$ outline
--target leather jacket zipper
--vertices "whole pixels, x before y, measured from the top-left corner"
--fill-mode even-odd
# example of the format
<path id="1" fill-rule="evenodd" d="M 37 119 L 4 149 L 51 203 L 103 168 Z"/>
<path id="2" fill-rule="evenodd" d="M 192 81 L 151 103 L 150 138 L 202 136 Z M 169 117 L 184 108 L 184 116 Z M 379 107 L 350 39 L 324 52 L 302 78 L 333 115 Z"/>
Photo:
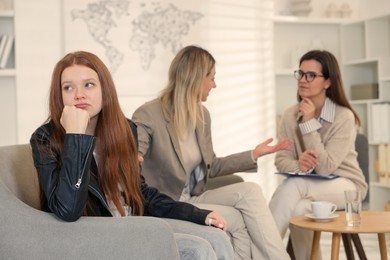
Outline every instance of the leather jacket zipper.
<path id="1" fill-rule="evenodd" d="M 79 189 L 82 181 L 82 178 L 80 177 L 77 182 L 74 186 L 75 186 L 75 188 Z"/>
<path id="2" fill-rule="evenodd" d="M 84 163 L 83 169 L 81 172 L 81 174 L 78 179 L 76 184 L 73 186 L 77 189 L 79 189 L 81 185 L 82 181 L 83 174 L 85 170 L 86 166 Z M 88 149 L 88 153 L 90 153 L 91 152 L 92 144 L 93 143 L 90 143 Z M 83 162 L 85 163 L 87 162 Z"/>
<path id="3" fill-rule="evenodd" d="M 89 188 L 91 188 L 99 198 L 100 200 L 109 212 L 111 212 L 110 208 L 105 199 L 104 195 L 100 193 L 100 191 L 96 189 L 96 188 L 91 185 L 89 185 Z"/>

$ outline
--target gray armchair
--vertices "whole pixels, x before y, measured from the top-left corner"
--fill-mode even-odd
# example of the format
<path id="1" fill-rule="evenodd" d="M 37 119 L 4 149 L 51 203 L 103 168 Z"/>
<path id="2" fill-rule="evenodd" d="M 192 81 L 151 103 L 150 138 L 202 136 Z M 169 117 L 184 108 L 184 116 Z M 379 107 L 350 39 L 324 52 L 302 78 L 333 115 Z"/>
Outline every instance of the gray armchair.
<path id="1" fill-rule="evenodd" d="M 114 218 L 92 217 L 83 217 L 76 222 L 70 223 L 64 222 L 56 218 L 53 214 L 49 214 L 39 210 L 39 189 L 37 176 L 32 159 L 30 146 L 26 145 L 0 147 L 0 250 L 2 259 L 52 259 L 56 258 L 67 259 L 179 259 L 179 255 L 172 230 L 168 223 L 161 219 L 149 217 Z"/>
<path id="2" fill-rule="evenodd" d="M 197 229 L 201 232 L 209 232 L 212 239 L 220 241 L 223 234 L 226 238 L 226 245 L 232 248 L 226 234 L 216 229 L 211 229 L 205 226 L 200 226 L 189 222 L 148 217 L 113 218 L 95 217 L 81 217 L 78 221 L 70 223 L 61 221 L 52 214 L 41 211 L 39 204 L 39 187 L 37 175 L 32 158 L 30 144 L 17 145 L 0 147 L 0 259 L 111 259 L 138 259 L 146 260 L 151 259 L 172 260 L 181 258 L 188 259 L 194 259 L 194 255 L 203 249 L 188 247 L 188 251 L 181 251 L 179 256 L 177 241 L 181 242 L 180 238 L 181 234 L 174 233 L 174 229 L 185 230 Z M 228 250 L 222 247 L 213 250 Z"/>

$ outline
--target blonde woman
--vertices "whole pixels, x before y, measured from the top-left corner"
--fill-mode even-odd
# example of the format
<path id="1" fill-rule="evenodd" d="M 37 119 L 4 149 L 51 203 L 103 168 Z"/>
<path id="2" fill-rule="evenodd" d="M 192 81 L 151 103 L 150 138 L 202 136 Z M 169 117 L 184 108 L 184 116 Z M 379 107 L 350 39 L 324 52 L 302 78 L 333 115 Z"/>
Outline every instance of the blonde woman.
<path id="1" fill-rule="evenodd" d="M 205 185 L 209 178 L 232 174 L 236 172 L 251 170 L 257 167 L 256 162 L 258 157 L 280 150 L 289 150 L 290 141 L 286 140 L 281 141 L 275 145 L 271 146 L 272 139 L 268 139 L 251 150 L 235 154 L 222 158 L 215 155 L 212 144 L 211 131 L 211 120 L 209 112 L 201 103 L 206 101 L 211 89 L 216 88 L 215 77 L 215 60 L 209 52 L 197 46 L 187 46 L 178 52 L 170 65 L 168 84 L 159 97 L 139 107 L 134 113 L 132 119 L 137 125 L 139 140 L 139 154 L 144 160 L 142 166 L 147 183 L 156 187 L 162 192 L 177 200 L 193 203 L 202 208 L 215 208 L 229 223 L 227 229 L 232 238 L 233 246 L 235 250 L 235 259 L 288 259 L 283 243 L 259 186 L 255 183 L 243 182 L 205 191 Z"/>

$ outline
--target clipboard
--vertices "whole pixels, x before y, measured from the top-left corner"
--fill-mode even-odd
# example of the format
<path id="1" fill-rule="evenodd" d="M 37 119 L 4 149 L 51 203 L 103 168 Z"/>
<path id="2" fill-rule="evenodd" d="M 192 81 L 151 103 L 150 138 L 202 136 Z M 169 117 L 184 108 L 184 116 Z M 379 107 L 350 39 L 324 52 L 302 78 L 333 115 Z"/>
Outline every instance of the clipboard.
<path id="1" fill-rule="evenodd" d="M 291 172 L 275 172 L 275 174 L 283 175 L 289 177 L 297 177 L 310 178 L 319 179 L 330 180 L 338 178 L 340 176 L 331 175 L 325 176 L 314 173 L 305 173 L 297 172 L 299 173 Z"/>

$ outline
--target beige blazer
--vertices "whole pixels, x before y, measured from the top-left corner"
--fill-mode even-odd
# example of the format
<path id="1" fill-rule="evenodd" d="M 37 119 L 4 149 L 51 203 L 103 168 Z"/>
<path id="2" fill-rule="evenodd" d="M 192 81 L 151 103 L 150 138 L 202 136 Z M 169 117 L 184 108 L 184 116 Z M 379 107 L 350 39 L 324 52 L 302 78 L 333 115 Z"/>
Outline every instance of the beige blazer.
<path id="1" fill-rule="evenodd" d="M 187 178 L 184 166 L 178 138 L 169 116 L 165 118 L 161 103 L 159 99 L 155 99 L 146 103 L 137 109 L 134 113 L 132 119 L 137 125 L 138 138 L 139 144 L 139 155 L 143 156 L 142 173 L 145 178 L 148 185 L 158 188 L 161 192 L 166 194 L 177 200 L 179 199 L 185 185 Z M 231 174 L 237 172 L 252 170 L 257 167 L 251 158 L 251 152 L 247 151 L 223 157 L 216 157 L 213 149 L 211 133 L 211 118 L 208 110 L 203 105 L 204 113 L 204 126 L 199 122 L 196 128 L 196 135 L 202 158 L 201 166 L 205 174 L 205 180 L 198 182 L 191 195 L 199 195 L 204 191 L 207 178 Z"/>

